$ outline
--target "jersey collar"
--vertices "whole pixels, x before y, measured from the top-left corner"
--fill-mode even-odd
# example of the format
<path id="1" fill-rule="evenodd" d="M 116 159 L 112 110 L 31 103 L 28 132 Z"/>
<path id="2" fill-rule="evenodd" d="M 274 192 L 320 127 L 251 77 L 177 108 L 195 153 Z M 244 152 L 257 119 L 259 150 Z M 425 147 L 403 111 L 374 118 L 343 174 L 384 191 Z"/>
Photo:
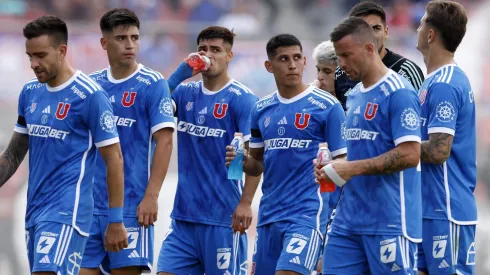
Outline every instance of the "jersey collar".
<path id="1" fill-rule="evenodd" d="M 395 74 L 395 72 L 390 69 L 389 69 L 387 73 L 379 80 L 374 84 L 366 88 L 364 86 L 361 81 L 360 84 L 360 92 L 365 93 L 369 92 L 376 87 L 386 80 L 390 75 Z"/>
<path id="2" fill-rule="evenodd" d="M 144 66 L 140 63 L 137 68 L 132 74 L 125 78 L 121 79 L 116 79 L 112 76 L 111 72 L 111 68 L 110 66 L 106 69 L 107 71 L 107 77 L 110 82 L 116 84 L 124 82 L 130 79 L 140 72 L 140 71 L 143 67 Z"/>
<path id="3" fill-rule="evenodd" d="M 233 83 L 234 79 L 230 79 L 220 90 L 216 91 L 211 91 L 205 87 L 204 86 L 203 82 L 201 80 L 201 86 L 203 94 L 208 95 L 214 95 L 222 91 L 226 88 Z"/>
<path id="4" fill-rule="evenodd" d="M 312 86 L 308 86 L 306 90 L 305 90 L 299 94 L 289 99 L 287 99 L 283 97 L 276 91 L 276 94 L 279 101 L 280 102 L 284 104 L 290 104 L 295 102 L 301 99 L 309 94 L 315 88 Z"/>
<path id="5" fill-rule="evenodd" d="M 71 78 L 62 84 L 58 86 L 54 87 L 49 86 L 46 82 L 46 87 L 49 92 L 56 92 L 60 91 L 64 89 L 69 85 L 78 77 L 81 72 L 77 70 Z"/>

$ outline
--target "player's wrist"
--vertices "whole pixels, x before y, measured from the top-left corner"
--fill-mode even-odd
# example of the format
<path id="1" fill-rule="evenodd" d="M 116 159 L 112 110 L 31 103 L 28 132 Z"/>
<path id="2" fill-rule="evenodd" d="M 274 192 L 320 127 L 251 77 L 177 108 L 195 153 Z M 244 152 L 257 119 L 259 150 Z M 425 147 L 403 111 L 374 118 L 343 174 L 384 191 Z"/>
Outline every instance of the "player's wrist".
<path id="1" fill-rule="evenodd" d="M 123 207 L 111 207 L 113 208 L 109 208 L 108 217 L 108 222 L 111 223 L 123 223 Z"/>

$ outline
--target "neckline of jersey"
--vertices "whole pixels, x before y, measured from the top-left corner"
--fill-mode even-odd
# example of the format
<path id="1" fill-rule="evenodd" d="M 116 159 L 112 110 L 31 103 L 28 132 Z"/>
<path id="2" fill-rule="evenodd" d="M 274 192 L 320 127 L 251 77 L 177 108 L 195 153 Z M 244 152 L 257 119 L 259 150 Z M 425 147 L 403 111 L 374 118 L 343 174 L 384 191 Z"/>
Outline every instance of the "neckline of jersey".
<path id="1" fill-rule="evenodd" d="M 374 84 L 366 88 L 364 86 L 361 81 L 360 83 L 361 87 L 360 88 L 360 92 L 365 93 L 369 92 L 373 89 L 378 86 L 383 82 L 390 76 L 393 74 L 395 74 L 395 72 L 390 69 L 389 70 L 380 80 L 379 80 Z"/>
<path id="2" fill-rule="evenodd" d="M 81 72 L 78 70 L 76 70 L 73 76 L 65 82 L 62 84 L 55 87 L 53 87 L 49 86 L 46 82 L 46 87 L 49 92 L 56 92 L 60 91 L 64 89 L 74 81 L 78 77 Z"/>
<path id="3" fill-rule="evenodd" d="M 211 91 L 205 87 L 201 79 L 201 83 L 202 93 L 206 95 L 214 95 L 222 91 L 230 85 L 235 81 L 234 79 L 230 79 L 222 88 L 217 91 Z"/>
<path id="4" fill-rule="evenodd" d="M 452 64 L 447 64 L 440 67 L 431 73 L 427 75 L 426 79 L 427 79 L 433 76 L 444 69 L 444 68 L 449 67 L 457 66 L 457 64 L 451 63 Z"/>
<path id="5" fill-rule="evenodd" d="M 112 83 L 117 84 L 124 82 L 130 79 L 140 72 L 140 71 L 143 67 L 144 66 L 140 63 L 139 62 L 137 69 L 132 74 L 125 78 L 121 79 L 115 79 L 112 75 L 110 68 L 111 68 L 110 66 L 106 69 L 107 71 L 107 76 L 108 80 Z"/>
<path id="6" fill-rule="evenodd" d="M 279 101 L 280 102 L 283 104 L 290 104 L 295 102 L 310 94 L 310 92 L 315 88 L 311 86 L 308 86 L 304 91 L 297 95 L 291 98 L 287 99 L 281 96 L 277 90 L 276 89 L 276 94 Z"/>

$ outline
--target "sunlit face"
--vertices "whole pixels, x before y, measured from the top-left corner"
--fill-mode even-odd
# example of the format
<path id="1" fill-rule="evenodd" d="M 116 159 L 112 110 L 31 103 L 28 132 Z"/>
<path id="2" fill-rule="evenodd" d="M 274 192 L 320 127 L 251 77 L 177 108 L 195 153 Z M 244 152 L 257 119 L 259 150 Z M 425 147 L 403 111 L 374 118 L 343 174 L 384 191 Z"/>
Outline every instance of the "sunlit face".
<path id="1" fill-rule="evenodd" d="M 198 52 L 204 52 L 207 57 L 209 57 L 211 64 L 208 70 L 201 72 L 203 76 L 211 77 L 215 77 L 224 73 L 228 69 L 228 65 L 231 60 L 233 56 L 233 52 L 231 50 L 231 46 L 222 39 L 218 38 L 219 39 L 205 39 L 200 41 L 198 47 Z"/>
<path id="2" fill-rule="evenodd" d="M 136 62 L 136 57 L 138 53 L 139 49 L 139 29 L 135 26 L 125 26 L 121 25 L 114 28 L 111 32 L 105 33 L 101 41 L 102 46 L 107 52 L 110 62 L 118 64 L 121 66 L 130 66 Z"/>
<path id="3" fill-rule="evenodd" d="M 42 35 L 28 40 L 26 40 L 26 53 L 28 56 L 31 64 L 31 68 L 34 72 L 40 83 L 45 83 L 56 78 L 60 70 L 62 62 L 66 55 L 67 46 L 63 44 L 55 47 L 54 38 L 47 35 Z"/>
<path id="4" fill-rule="evenodd" d="M 273 74 L 277 84 L 283 86 L 290 87 L 294 87 L 302 83 L 302 77 L 304 70 L 306 66 L 306 58 L 302 54 L 301 48 L 298 46 L 287 46 L 285 47 L 280 47 L 275 50 L 275 55 L 271 56 L 269 60 L 265 62 L 266 69 Z"/>
<path id="5" fill-rule="evenodd" d="M 338 57 L 339 67 L 344 70 L 349 78 L 354 81 L 360 81 L 366 73 L 366 69 L 369 69 L 367 65 L 368 63 L 368 56 L 369 54 L 367 45 L 362 43 L 351 35 L 347 35 L 338 41 L 334 43 L 335 52 Z"/>
<path id="6" fill-rule="evenodd" d="M 370 15 L 366 16 L 360 17 L 369 24 L 372 28 L 375 34 L 378 52 L 381 53 L 382 49 L 384 48 L 384 44 L 388 37 L 388 27 L 384 25 L 381 19 L 382 18 L 377 15 Z"/>
<path id="7" fill-rule="evenodd" d="M 319 63 L 318 62 L 316 66 L 317 70 L 317 80 L 318 80 L 320 84 L 319 88 L 325 91 L 332 92 L 334 92 L 335 88 L 334 81 L 335 72 L 336 68 L 336 64 L 332 64 L 324 63 L 326 64 Z"/>
<path id="8" fill-rule="evenodd" d="M 429 45 L 430 33 L 428 26 L 426 22 L 427 14 L 426 15 L 425 13 L 420 22 L 420 24 L 417 30 L 418 35 L 417 38 L 417 43 L 416 47 L 419 51 L 423 53 L 428 50 Z"/>

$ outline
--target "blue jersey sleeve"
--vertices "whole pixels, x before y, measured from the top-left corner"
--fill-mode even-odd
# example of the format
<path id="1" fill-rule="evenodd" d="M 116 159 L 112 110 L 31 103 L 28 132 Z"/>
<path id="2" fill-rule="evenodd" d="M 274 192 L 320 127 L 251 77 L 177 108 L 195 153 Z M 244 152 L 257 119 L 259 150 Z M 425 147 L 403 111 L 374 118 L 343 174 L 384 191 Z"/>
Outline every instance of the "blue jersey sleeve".
<path id="1" fill-rule="evenodd" d="M 250 115 L 250 119 L 251 135 L 249 146 L 251 148 L 262 148 L 264 147 L 264 143 L 261 132 L 260 131 L 259 125 L 257 108 L 257 104 L 255 104 Z"/>
<path id="2" fill-rule="evenodd" d="M 173 115 L 173 104 L 170 95 L 169 87 L 166 80 L 162 79 L 152 85 L 151 90 L 147 95 L 147 111 L 149 118 L 151 126 L 151 132 L 152 134 L 161 129 L 166 128 L 170 128 L 174 129 L 175 125 Z"/>
<path id="3" fill-rule="evenodd" d="M 234 109 L 235 115 L 237 119 L 236 124 L 237 122 L 239 132 L 243 133 L 243 137 L 244 142 L 249 141 L 251 137 L 251 133 L 250 116 L 253 109 L 258 99 L 255 95 L 251 94 L 245 94 L 241 96 L 240 100 L 238 100 Z"/>
<path id="4" fill-rule="evenodd" d="M 442 82 L 438 82 L 431 86 L 428 92 L 428 101 L 429 113 L 427 125 L 428 130 L 428 134 L 437 133 L 446 133 L 454 136 L 460 103 L 458 92 L 452 85 Z"/>
<path id="5" fill-rule="evenodd" d="M 119 142 L 119 139 L 112 108 L 107 95 L 105 91 L 96 91 L 90 95 L 87 107 L 86 115 L 86 122 L 91 132 L 96 147 L 102 147 L 117 143 Z"/>
<path id="6" fill-rule="evenodd" d="M 402 143 L 412 141 L 421 143 L 420 114 L 420 101 L 415 91 L 413 90 L 404 89 L 402 90 L 398 90 L 390 95 L 389 117 L 390 121 L 392 137 L 395 145 L 396 146 Z"/>
<path id="7" fill-rule="evenodd" d="M 25 102 L 25 92 L 23 89 L 19 97 L 18 104 L 18 119 L 16 125 L 15 123 L 14 131 L 23 134 L 28 134 L 27 126 L 26 124 L 25 117 L 25 113 L 24 113 L 26 109 Z"/>
<path id="8" fill-rule="evenodd" d="M 341 105 L 337 103 L 333 105 L 333 108 L 328 112 L 327 117 L 325 121 L 324 135 L 330 151 L 332 152 L 332 158 L 347 153 L 347 149 L 345 137 L 344 133 L 345 127 L 345 114 L 343 109 Z"/>

